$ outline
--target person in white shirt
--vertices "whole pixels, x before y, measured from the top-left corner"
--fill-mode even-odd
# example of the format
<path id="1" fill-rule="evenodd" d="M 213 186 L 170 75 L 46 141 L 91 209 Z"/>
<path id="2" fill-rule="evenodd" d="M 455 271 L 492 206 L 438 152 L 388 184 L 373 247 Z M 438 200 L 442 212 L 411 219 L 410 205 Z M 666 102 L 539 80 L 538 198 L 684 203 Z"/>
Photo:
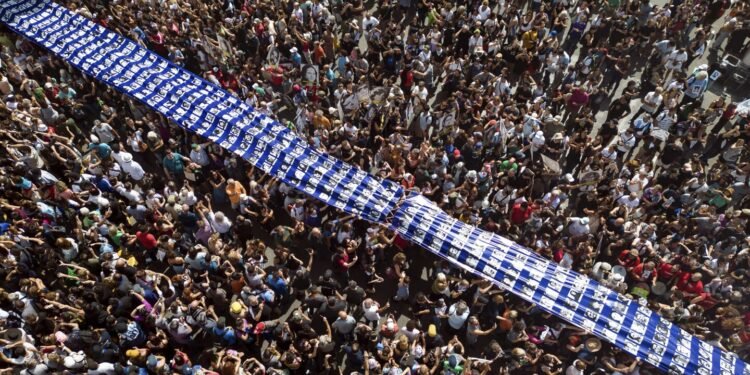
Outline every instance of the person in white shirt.
<path id="1" fill-rule="evenodd" d="M 363 314 L 365 318 L 368 325 L 372 324 L 376 326 L 380 319 L 380 313 L 384 312 L 389 306 L 388 302 L 382 308 L 378 302 L 370 298 L 366 298 L 362 303 Z"/>
<path id="2" fill-rule="evenodd" d="M 579 237 L 587 234 L 590 232 L 589 221 L 589 217 L 583 217 L 579 218 L 577 217 L 573 217 L 569 219 L 568 232 L 571 237 Z"/>
<path id="3" fill-rule="evenodd" d="M 363 28 L 365 31 L 369 31 L 375 27 L 377 27 L 380 23 L 378 19 L 374 17 L 368 12 L 368 14 L 364 17 L 362 22 Z"/>
<path id="4" fill-rule="evenodd" d="M 609 146 L 603 149 L 600 153 L 604 159 L 611 161 L 616 161 L 617 159 L 618 153 L 616 148 L 615 145 L 609 145 Z"/>
<path id="5" fill-rule="evenodd" d="M 420 81 L 419 84 L 412 89 L 412 96 L 417 97 L 423 101 L 424 102 L 426 102 L 428 97 L 429 92 L 425 85 L 425 81 Z"/>
<path id="6" fill-rule="evenodd" d="M 561 190 L 556 188 L 551 191 L 543 196 L 542 201 L 548 206 L 554 210 L 557 210 L 564 199 L 564 196 L 562 196 Z"/>
<path id="7" fill-rule="evenodd" d="M 141 194 L 137 191 L 133 189 L 133 187 L 130 182 L 123 183 L 119 182 L 115 187 L 115 191 L 132 203 L 138 203 L 142 202 L 142 198 Z"/>
<path id="8" fill-rule="evenodd" d="M 473 54 L 475 51 L 481 49 L 483 46 L 483 38 L 479 29 L 478 31 L 478 28 L 470 38 L 469 41 L 469 52 Z"/>
<path id="9" fill-rule="evenodd" d="M 682 71 L 683 65 L 688 59 L 688 55 L 684 47 L 679 49 L 675 50 L 668 54 L 664 63 L 667 70 L 666 71 L 665 78 L 669 76 L 673 72 L 677 71 L 678 72 Z"/>
<path id="10" fill-rule="evenodd" d="M 634 133 L 632 128 L 629 128 L 619 134 L 619 139 L 616 146 L 618 151 L 621 155 L 625 155 L 629 153 L 634 147 L 636 142 L 636 137 Z"/>
<path id="11" fill-rule="evenodd" d="M 145 203 L 148 208 L 152 210 L 157 210 L 165 205 L 166 201 L 162 195 L 158 193 L 153 189 L 150 189 L 147 193 Z"/>
<path id="12" fill-rule="evenodd" d="M 141 181 L 145 176 L 145 172 L 141 165 L 137 162 L 133 160 L 132 154 L 127 153 L 123 153 L 120 163 L 122 171 L 128 175 L 132 179 L 136 181 Z"/>
<path id="13" fill-rule="evenodd" d="M 672 126 L 676 123 L 678 118 L 677 115 L 676 108 L 672 108 L 668 109 L 665 108 L 656 118 L 656 126 L 660 129 L 667 131 L 669 131 Z"/>
<path id="14" fill-rule="evenodd" d="M 458 301 L 449 307 L 448 312 L 448 324 L 455 332 L 461 329 L 467 320 L 470 313 L 469 307 L 467 305 L 464 301 Z"/>
<path id="15" fill-rule="evenodd" d="M 617 200 L 618 204 L 620 204 L 631 210 L 638 206 L 640 202 L 640 198 L 639 200 L 637 193 L 631 193 L 628 195 L 624 195 Z"/>
<path id="16" fill-rule="evenodd" d="M 538 125 L 534 125 L 535 131 L 531 134 L 530 141 L 530 149 L 532 153 L 539 152 L 545 144 L 545 140 L 544 133 L 539 129 Z"/>
<path id="17" fill-rule="evenodd" d="M 223 235 L 229 233 L 230 229 L 231 229 L 232 223 L 222 212 L 219 211 L 215 213 L 211 212 L 207 215 L 212 228 L 218 233 Z"/>
<path id="18" fill-rule="evenodd" d="M 95 120 L 93 129 L 92 129 L 102 143 L 110 143 L 117 139 L 117 135 L 115 131 L 108 123 L 102 122 L 99 120 Z"/>
<path id="19" fill-rule="evenodd" d="M 427 133 L 427 129 L 432 125 L 433 119 L 431 112 L 429 110 L 425 110 L 420 113 L 418 120 L 419 125 L 424 137 Z"/>
<path id="20" fill-rule="evenodd" d="M 632 117 L 637 118 L 644 112 L 654 115 L 657 110 L 661 105 L 663 100 L 663 94 L 662 96 L 663 89 L 660 87 L 656 87 L 654 91 L 648 92 L 642 101 L 641 109 Z"/>
<path id="21" fill-rule="evenodd" d="M 473 17 L 477 21 L 483 22 L 489 18 L 492 13 L 492 9 L 489 5 L 489 2 L 486 0 L 479 6 L 477 14 Z"/>
<path id="22" fill-rule="evenodd" d="M 638 173 L 628 180 L 628 190 L 632 193 L 636 193 L 639 197 L 649 182 L 648 176 L 648 172 L 644 170 L 640 170 Z"/>

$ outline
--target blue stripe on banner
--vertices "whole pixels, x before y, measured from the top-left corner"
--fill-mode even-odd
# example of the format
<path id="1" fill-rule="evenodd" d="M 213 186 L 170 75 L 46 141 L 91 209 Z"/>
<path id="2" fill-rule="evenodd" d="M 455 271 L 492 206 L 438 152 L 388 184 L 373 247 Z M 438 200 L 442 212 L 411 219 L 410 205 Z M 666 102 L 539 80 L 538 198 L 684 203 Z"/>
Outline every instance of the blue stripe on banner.
<path id="1" fill-rule="evenodd" d="M 659 315 L 652 312 L 648 323 L 644 335 L 647 339 L 641 346 L 639 353 L 639 358 L 650 358 L 649 353 L 654 351 L 654 346 L 653 344 L 655 340 L 656 330 L 659 323 L 660 319 Z M 658 357 L 654 357 L 648 362 L 654 361 L 658 361 Z"/>
<path id="2" fill-rule="evenodd" d="M 282 157 L 279 157 L 275 163 L 273 164 L 269 173 L 274 176 L 278 174 L 283 165 L 287 164 L 287 168 L 293 162 L 282 156 L 287 155 L 291 153 L 291 152 L 296 146 L 300 141 L 299 139 L 295 139 L 286 146 L 281 152 Z M 284 174 L 288 171 L 284 170 L 282 171 Z"/>
<path id="3" fill-rule="evenodd" d="M 637 308 L 637 304 L 629 304 L 625 301 L 619 301 L 626 305 L 623 315 L 622 313 L 623 318 L 620 322 L 620 326 L 616 333 L 618 337 L 615 344 L 623 348 L 626 344 L 626 340 L 628 331 L 627 328 L 631 325 L 633 320 L 632 316 Z M 614 319 L 615 323 L 618 319 Z"/>
<path id="4" fill-rule="evenodd" d="M 721 369 L 721 352 L 718 350 L 713 350 L 712 357 L 712 366 L 711 368 L 714 373 L 718 372 L 717 369 Z"/>
<path id="5" fill-rule="evenodd" d="M 732 370 L 731 370 L 734 365 L 734 374 L 737 375 L 748 374 L 750 372 L 746 363 L 737 359 L 734 355 L 725 352 L 724 355 L 726 357 L 731 357 L 731 362 L 727 361 L 726 372 L 731 375 Z"/>
<path id="6" fill-rule="evenodd" d="M 314 191 L 314 196 L 320 196 L 323 192 L 329 197 L 331 193 L 330 188 L 330 182 L 332 175 L 336 173 L 334 169 L 336 166 L 335 162 L 329 167 L 324 167 L 322 171 L 322 175 L 320 176 L 320 180 Z M 322 155 L 319 159 L 320 163 L 325 163 L 326 156 Z M 318 168 L 313 169 L 313 173 L 317 173 L 321 170 Z M 326 203 L 330 202 L 330 198 L 326 198 L 324 199 Z"/>
<path id="7" fill-rule="evenodd" d="M 232 109 L 224 102 L 217 102 L 217 106 L 219 111 L 216 115 L 216 121 L 214 121 L 211 127 L 207 130 L 205 134 L 208 134 L 208 138 L 217 143 L 218 143 L 218 140 L 225 136 L 229 129 L 227 125 L 228 121 L 225 117 L 227 113 Z"/>
<path id="8" fill-rule="evenodd" d="M 37 32 L 37 40 L 42 44 L 49 47 L 56 45 L 58 40 L 61 39 L 61 31 L 69 27 L 73 27 L 72 25 L 68 24 L 66 19 L 62 16 L 57 17 L 57 22 L 54 26 L 50 28 L 46 28 Z M 53 36 L 55 38 L 50 40 Z"/>
<path id="9" fill-rule="evenodd" d="M 9 1 L 0 3 L 0 17 L 12 29 L 66 58 L 72 65 L 135 98 L 180 125 L 209 139 L 290 185 L 333 206 L 371 221 L 383 221 L 403 196 L 404 192 L 398 183 L 377 180 L 356 168 L 314 150 L 283 125 L 267 117 L 220 88 L 167 62 L 155 54 L 79 15 L 73 14 L 53 2 L 36 0 Z M 701 373 L 707 369 L 713 373 L 741 374 L 746 372 L 746 364 L 690 335 L 651 312 L 571 270 L 567 270 L 504 238 L 484 232 L 454 219 L 424 197 L 415 195 L 405 200 L 393 214 L 392 227 L 405 238 L 420 245 L 464 270 L 491 278 L 494 283 L 507 289 L 574 324 L 584 328 L 664 370 L 680 373 Z"/>
<path id="10" fill-rule="evenodd" d="M 685 369 L 685 373 L 698 373 L 698 366 L 700 359 L 700 353 L 699 355 L 700 347 L 700 340 L 694 337 L 691 337 L 690 342 L 690 346 L 689 355 L 690 353 L 689 361 Z"/>
<path id="11" fill-rule="evenodd" d="M 345 186 L 349 183 L 356 173 L 354 169 L 350 168 L 346 173 L 333 187 L 333 191 L 331 195 L 331 200 L 337 201 L 343 199 L 342 196 L 345 197 L 348 193 Z M 351 199 L 350 197 L 346 199 L 347 206 L 350 206 L 349 202 Z"/>
<path id="12" fill-rule="evenodd" d="M 123 90 L 129 90 L 129 86 L 144 74 L 143 80 L 145 80 L 145 75 L 148 74 L 146 69 L 140 69 L 134 72 L 131 70 L 144 62 L 138 55 L 139 50 L 135 48 L 128 54 L 126 59 L 121 60 L 126 64 L 122 67 L 122 73 L 113 78 L 113 80 L 118 80 L 117 87 Z M 134 91 L 130 91 L 135 97 L 139 90 L 137 89 Z M 120 82 L 120 78 L 124 78 L 124 80 Z"/>
<path id="13" fill-rule="evenodd" d="M 680 335 L 679 329 L 677 326 L 670 324 L 667 338 L 664 342 L 666 343 L 666 350 L 663 355 L 662 359 L 659 365 L 660 368 L 665 369 L 671 369 L 673 365 L 672 361 L 675 354 L 675 350 L 677 345 L 677 341 Z"/>

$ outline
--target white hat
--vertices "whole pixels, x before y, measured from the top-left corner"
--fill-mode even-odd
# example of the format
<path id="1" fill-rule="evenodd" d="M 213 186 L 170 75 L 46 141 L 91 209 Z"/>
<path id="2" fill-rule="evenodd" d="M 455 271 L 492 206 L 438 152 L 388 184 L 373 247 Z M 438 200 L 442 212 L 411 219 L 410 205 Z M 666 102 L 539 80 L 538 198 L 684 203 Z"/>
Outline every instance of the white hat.
<path id="1" fill-rule="evenodd" d="M 290 50 L 291 53 L 295 53 L 299 50 L 295 47 L 292 47 Z"/>
<path id="2" fill-rule="evenodd" d="M 121 158 L 124 163 L 128 163 L 132 162 L 133 158 L 132 154 L 125 152 L 124 151 L 121 155 Z"/>
<path id="3" fill-rule="evenodd" d="M 98 137 L 94 134 L 91 134 L 90 137 L 91 142 L 94 143 L 100 143 L 100 141 Z"/>
<path id="4" fill-rule="evenodd" d="M 156 133 L 153 131 L 149 131 L 147 134 L 147 138 L 150 139 L 156 139 L 158 137 Z"/>

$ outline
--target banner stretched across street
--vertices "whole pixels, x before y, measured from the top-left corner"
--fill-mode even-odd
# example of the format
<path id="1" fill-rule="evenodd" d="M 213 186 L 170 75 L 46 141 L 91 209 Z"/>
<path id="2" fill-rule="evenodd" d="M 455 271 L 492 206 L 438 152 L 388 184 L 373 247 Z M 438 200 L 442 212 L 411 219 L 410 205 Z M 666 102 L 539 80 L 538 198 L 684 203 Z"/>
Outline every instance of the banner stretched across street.
<path id="1" fill-rule="evenodd" d="M 12 0 L 0 2 L 0 20 L 15 31 L 56 54 L 85 73 L 144 103 L 181 126 L 212 141 L 278 179 L 330 205 L 368 221 L 388 224 L 402 236 L 462 268 L 483 277 L 577 326 L 585 329 L 669 373 L 728 374 L 750 373 L 747 365 L 732 354 L 701 341 L 635 301 L 618 294 L 581 275 L 547 260 L 508 240 L 465 224 L 451 217 L 422 195 L 407 196 L 398 184 L 373 177 L 361 170 L 314 149 L 282 124 L 254 110 L 229 93 L 170 63 L 133 42 L 48 0 Z"/>

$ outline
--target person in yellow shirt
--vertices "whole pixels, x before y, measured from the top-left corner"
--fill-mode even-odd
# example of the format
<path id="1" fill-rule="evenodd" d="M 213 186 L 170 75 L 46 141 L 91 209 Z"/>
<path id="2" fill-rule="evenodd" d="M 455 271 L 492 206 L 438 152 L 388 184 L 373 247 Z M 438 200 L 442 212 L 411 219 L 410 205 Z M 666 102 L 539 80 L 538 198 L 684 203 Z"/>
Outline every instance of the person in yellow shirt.
<path id="1" fill-rule="evenodd" d="M 534 47 L 538 42 L 538 33 L 537 28 L 538 27 L 534 26 L 522 35 L 522 42 L 524 49 L 528 50 Z"/>
<path id="2" fill-rule="evenodd" d="M 240 205 L 241 196 L 246 194 L 246 190 L 241 183 L 233 179 L 228 179 L 226 183 L 226 193 L 233 209 L 239 209 Z"/>

